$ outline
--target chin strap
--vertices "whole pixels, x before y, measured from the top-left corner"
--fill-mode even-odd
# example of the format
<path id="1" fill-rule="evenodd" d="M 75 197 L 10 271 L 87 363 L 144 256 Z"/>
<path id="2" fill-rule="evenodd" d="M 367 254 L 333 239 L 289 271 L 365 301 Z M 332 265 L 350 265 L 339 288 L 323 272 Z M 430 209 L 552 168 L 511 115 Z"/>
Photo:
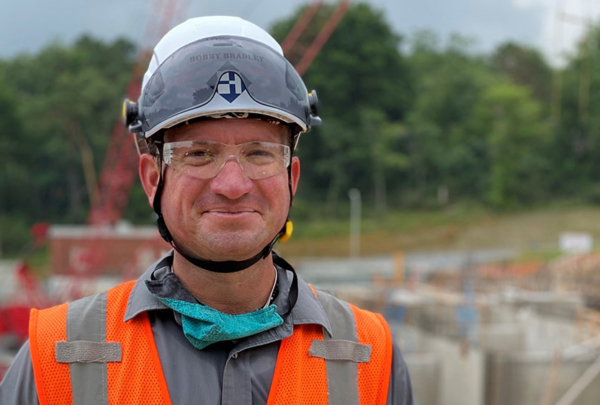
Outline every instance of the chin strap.
<path id="1" fill-rule="evenodd" d="M 284 316 L 288 315 L 294 307 L 297 301 L 298 295 L 298 284 L 297 275 L 295 270 L 287 261 L 282 258 L 274 251 L 272 254 L 274 264 L 282 268 L 282 269 L 291 271 L 293 276 L 292 282 L 289 293 L 288 300 L 289 307 L 283 315 Z"/>
<path id="2" fill-rule="evenodd" d="M 192 256 L 176 245 L 174 240 L 164 220 L 161 207 L 161 199 L 163 187 L 163 164 L 162 147 L 158 146 L 159 155 L 158 159 L 159 181 L 156 193 L 153 200 L 153 208 L 158 217 L 157 220 L 157 226 L 160 234 L 163 239 L 172 246 L 175 251 L 192 264 L 206 270 L 219 273 L 232 273 L 244 270 L 270 255 L 275 244 L 280 240 L 284 242 L 288 240 L 291 235 L 293 228 L 292 222 L 289 219 L 289 210 L 284 226 L 271 242 L 262 249 L 259 253 L 252 257 L 241 261 L 212 261 Z M 291 162 L 288 168 L 288 183 L 290 195 L 290 207 L 291 209 L 293 197 L 291 179 Z M 274 254 L 279 260 L 285 261 Z"/>
<path id="3" fill-rule="evenodd" d="M 161 214 L 159 214 L 159 218 L 157 219 L 157 223 L 161 236 L 169 243 L 170 243 L 174 250 L 192 264 L 203 269 L 220 273 L 232 273 L 241 271 L 253 265 L 259 261 L 269 256 L 272 252 L 273 247 L 280 238 L 280 233 L 275 237 L 272 242 L 266 246 L 256 255 L 248 259 L 240 261 L 212 261 L 199 258 L 186 253 L 180 247 L 176 246 L 172 237 L 167 227 Z"/>

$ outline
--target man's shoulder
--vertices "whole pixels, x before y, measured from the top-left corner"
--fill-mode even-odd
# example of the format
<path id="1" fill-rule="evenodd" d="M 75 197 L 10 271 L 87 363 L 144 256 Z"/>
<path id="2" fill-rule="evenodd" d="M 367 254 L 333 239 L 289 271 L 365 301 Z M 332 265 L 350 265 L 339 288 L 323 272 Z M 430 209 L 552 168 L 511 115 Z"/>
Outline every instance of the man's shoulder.
<path id="1" fill-rule="evenodd" d="M 334 292 L 313 287 L 312 285 L 309 285 L 314 292 L 315 296 L 319 298 L 319 300 L 322 304 L 326 301 L 331 301 L 334 305 L 343 307 L 351 310 L 354 312 L 376 315 L 377 316 L 381 316 L 381 315 L 371 310 L 365 309 L 354 303 L 344 299 L 337 296 Z"/>
<path id="2" fill-rule="evenodd" d="M 389 335 L 389 327 L 386 321 L 382 315 L 359 307 L 334 295 L 333 293 L 314 288 L 310 286 L 323 308 L 333 327 L 341 327 L 342 324 L 351 324 L 355 327 L 357 331 L 366 331 L 370 334 L 385 336 Z"/>
<path id="3" fill-rule="evenodd" d="M 107 294 L 112 291 L 125 290 L 130 290 L 136 282 L 134 279 L 133 281 L 127 281 L 117 285 L 107 290 L 84 295 L 82 297 L 66 302 L 58 304 L 45 308 L 40 308 L 36 310 L 43 312 L 53 312 L 61 310 L 70 305 L 79 305 L 83 304 L 87 302 L 94 301 L 100 299 Z"/>

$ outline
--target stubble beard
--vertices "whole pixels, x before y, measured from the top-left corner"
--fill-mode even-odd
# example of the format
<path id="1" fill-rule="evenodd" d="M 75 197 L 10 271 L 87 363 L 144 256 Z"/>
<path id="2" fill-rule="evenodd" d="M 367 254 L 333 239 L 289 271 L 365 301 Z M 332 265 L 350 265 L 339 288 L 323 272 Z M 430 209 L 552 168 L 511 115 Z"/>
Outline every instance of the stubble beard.
<path id="1" fill-rule="evenodd" d="M 272 240 L 269 236 L 266 228 L 259 228 L 255 225 L 246 229 L 242 228 L 218 229 L 211 227 L 201 227 L 197 228 L 192 236 L 191 244 L 191 248 L 199 252 L 203 252 L 207 259 L 215 261 L 227 261 L 232 260 L 236 261 L 245 260 L 255 255 L 263 249 Z"/>

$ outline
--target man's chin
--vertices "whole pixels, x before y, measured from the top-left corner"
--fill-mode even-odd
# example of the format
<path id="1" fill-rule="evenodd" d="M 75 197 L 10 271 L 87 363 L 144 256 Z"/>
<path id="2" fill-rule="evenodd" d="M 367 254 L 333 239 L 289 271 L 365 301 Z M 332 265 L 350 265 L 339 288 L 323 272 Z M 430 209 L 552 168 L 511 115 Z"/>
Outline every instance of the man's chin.
<path id="1" fill-rule="evenodd" d="M 207 256 L 210 256 L 209 260 L 218 261 L 242 261 L 250 258 L 261 252 L 264 247 L 270 243 L 270 240 L 266 240 L 258 235 L 254 234 L 249 234 L 237 232 L 233 232 L 226 235 L 221 235 L 217 238 L 212 238 L 209 244 L 210 247 L 206 250 Z M 262 243 L 257 243 L 257 241 L 262 241 Z"/>

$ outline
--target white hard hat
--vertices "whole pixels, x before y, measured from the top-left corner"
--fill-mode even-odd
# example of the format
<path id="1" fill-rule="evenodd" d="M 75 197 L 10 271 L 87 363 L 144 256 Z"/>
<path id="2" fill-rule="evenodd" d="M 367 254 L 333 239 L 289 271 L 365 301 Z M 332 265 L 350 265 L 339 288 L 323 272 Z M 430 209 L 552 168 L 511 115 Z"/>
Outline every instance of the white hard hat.
<path id="1" fill-rule="evenodd" d="M 190 19 L 178 25 L 169 31 L 159 42 L 154 48 L 154 52 L 147 71 L 144 75 L 142 86 L 142 90 L 161 63 L 183 46 L 200 39 L 218 36 L 235 36 L 253 39 L 271 47 L 275 51 L 283 56 L 283 52 L 281 46 L 266 31 L 254 24 L 238 17 L 226 16 L 213 16 L 211 17 L 199 17 Z"/>
<path id="2" fill-rule="evenodd" d="M 196 118 L 207 117 L 217 118 L 230 116 L 245 117 L 258 115 L 272 117 L 289 125 L 296 126 L 302 131 L 307 131 L 311 126 L 319 123 L 316 94 L 309 94 L 301 78 L 292 66 L 284 57 L 280 45 L 265 31 L 254 24 L 237 17 L 213 16 L 190 19 L 169 31 L 156 46 L 147 71 L 144 76 L 141 95 L 137 105 L 128 104 L 126 120 L 130 130 L 148 138 L 162 130 Z"/>

